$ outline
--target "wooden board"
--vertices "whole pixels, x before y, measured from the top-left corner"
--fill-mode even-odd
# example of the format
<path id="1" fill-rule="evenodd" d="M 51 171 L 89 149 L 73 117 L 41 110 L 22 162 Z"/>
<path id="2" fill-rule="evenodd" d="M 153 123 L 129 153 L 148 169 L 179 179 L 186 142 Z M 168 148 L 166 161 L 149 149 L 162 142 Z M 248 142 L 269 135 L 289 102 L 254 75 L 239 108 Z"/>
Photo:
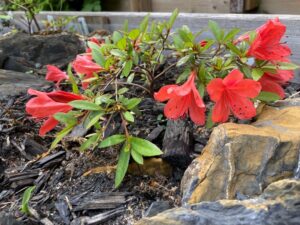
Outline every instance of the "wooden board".
<path id="1" fill-rule="evenodd" d="M 276 13 L 285 14 L 291 14 L 300 15 L 300 0 L 261 0 L 260 2 L 259 11 L 263 13 L 268 13 L 272 14 Z"/>

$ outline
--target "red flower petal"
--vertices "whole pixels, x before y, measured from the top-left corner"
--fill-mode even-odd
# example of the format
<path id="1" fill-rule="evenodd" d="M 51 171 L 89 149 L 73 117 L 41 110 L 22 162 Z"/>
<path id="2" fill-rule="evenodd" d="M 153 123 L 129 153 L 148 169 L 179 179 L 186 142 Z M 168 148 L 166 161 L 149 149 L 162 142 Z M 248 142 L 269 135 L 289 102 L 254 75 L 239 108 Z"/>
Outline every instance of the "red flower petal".
<path id="1" fill-rule="evenodd" d="M 232 95 L 231 93 L 227 96 L 229 97 L 230 107 L 234 115 L 238 118 L 243 120 L 248 119 L 250 119 L 256 115 L 256 110 L 252 101 L 251 101 L 247 98 L 241 97 L 236 95 Z"/>
<path id="2" fill-rule="evenodd" d="M 178 119 L 183 116 L 188 112 L 188 108 L 190 104 L 191 99 L 190 97 L 192 96 L 188 95 L 184 97 L 180 96 L 174 96 L 169 100 L 164 109 L 164 113 L 167 118 L 172 119 Z"/>
<path id="3" fill-rule="evenodd" d="M 205 108 L 201 106 L 202 107 L 199 107 L 195 100 L 195 98 L 192 98 L 191 101 L 191 103 L 189 107 L 189 114 L 191 119 L 195 124 L 200 125 L 204 125 L 205 123 Z"/>
<path id="4" fill-rule="evenodd" d="M 259 81 L 261 83 L 262 89 L 263 91 L 270 92 L 274 93 L 280 96 L 281 100 L 282 99 L 285 97 L 285 93 L 282 87 L 277 83 L 271 80 L 266 77 L 263 76 Z"/>
<path id="5" fill-rule="evenodd" d="M 47 65 L 47 72 L 46 77 L 45 79 L 49 81 L 56 82 L 58 83 L 56 85 L 58 86 L 62 80 L 64 80 L 68 79 L 68 77 L 66 73 L 62 71 L 58 68 L 55 66 L 51 65 Z"/>
<path id="6" fill-rule="evenodd" d="M 191 91 L 194 86 L 195 88 L 195 84 L 194 82 L 196 74 L 195 71 L 193 71 L 186 82 L 182 85 L 176 88 L 174 91 L 177 95 L 182 96 L 188 95 Z"/>
<path id="7" fill-rule="evenodd" d="M 158 92 L 154 93 L 154 98 L 156 101 L 163 102 L 167 100 L 172 96 L 172 91 L 173 93 L 174 88 L 178 87 L 178 85 L 165 85 L 167 86 L 163 86 Z"/>
<path id="8" fill-rule="evenodd" d="M 230 109 L 228 103 L 226 103 L 226 97 L 224 96 L 218 101 L 217 101 L 213 109 L 212 114 L 212 121 L 216 123 L 221 122 L 226 122 L 228 119 L 230 113 Z"/>
<path id="9" fill-rule="evenodd" d="M 239 70 L 235 69 L 231 71 L 223 80 L 223 84 L 228 87 L 234 85 L 242 80 L 244 75 Z"/>
<path id="10" fill-rule="evenodd" d="M 259 82 L 249 79 L 246 79 L 242 80 L 232 87 L 229 88 L 229 90 L 235 92 L 237 96 L 238 95 L 243 96 L 243 97 L 254 98 L 258 96 L 261 90 L 261 86 Z"/>
<path id="11" fill-rule="evenodd" d="M 40 136 L 43 136 L 48 132 L 57 126 L 58 123 L 59 122 L 52 117 L 49 117 L 40 128 L 39 133 Z"/>
<path id="12" fill-rule="evenodd" d="M 207 91 L 209 95 L 211 100 L 215 102 L 219 101 L 221 98 L 225 89 L 225 87 L 221 78 L 216 78 L 212 80 L 211 80 L 207 86 Z"/>

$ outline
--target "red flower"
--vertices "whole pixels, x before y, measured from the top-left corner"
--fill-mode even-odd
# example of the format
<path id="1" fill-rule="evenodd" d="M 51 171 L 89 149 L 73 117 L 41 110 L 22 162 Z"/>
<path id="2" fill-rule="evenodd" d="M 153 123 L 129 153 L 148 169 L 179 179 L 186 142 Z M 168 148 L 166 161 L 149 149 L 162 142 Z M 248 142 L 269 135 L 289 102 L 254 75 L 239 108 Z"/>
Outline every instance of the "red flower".
<path id="1" fill-rule="evenodd" d="M 269 20 L 263 25 L 256 30 L 257 35 L 250 47 L 247 53 L 247 55 L 263 60 L 267 60 L 275 62 L 278 61 L 287 61 L 288 59 L 287 57 L 291 55 L 291 51 L 289 47 L 285 44 L 281 43 L 280 42 L 286 30 L 286 26 L 281 23 L 278 18 L 273 20 Z"/>
<path id="2" fill-rule="evenodd" d="M 86 79 L 94 77 L 94 73 L 96 73 L 102 71 L 103 69 L 102 67 L 92 61 L 89 56 L 82 55 L 78 55 L 72 65 L 77 74 L 85 74 L 84 79 Z M 88 88 L 89 82 L 84 82 L 83 80 L 82 84 L 84 89 Z"/>
<path id="3" fill-rule="evenodd" d="M 90 42 L 92 42 L 98 45 L 99 45 L 99 48 L 103 42 L 102 41 L 100 42 L 96 37 L 92 37 L 87 40 Z M 91 53 L 92 52 L 91 48 L 87 48 L 86 53 Z"/>
<path id="4" fill-rule="evenodd" d="M 203 47 L 207 45 L 205 44 L 209 43 L 205 40 L 203 40 L 199 42 L 200 46 Z"/>
<path id="5" fill-rule="evenodd" d="M 162 102 L 168 100 L 169 100 L 164 109 L 164 113 L 167 118 L 172 119 L 177 119 L 184 116 L 189 113 L 192 120 L 195 124 L 203 125 L 205 122 L 205 106 L 199 93 L 195 86 L 194 80 L 195 80 L 196 73 L 192 72 L 188 80 L 184 84 L 180 86 L 176 85 L 167 85 L 161 88 L 158 92 L 154 94 L 154 98 L 158 101 Z"/>
<path id="6" fill-rule="evenodd" d="M 55 66 L 51 65 L 47 65 L 47 72 L 46 77 L 45 79 L 49 81 L 56 82 L 56 86 L 58 87 L 61 81 L 69 79 L 68 78 L 68 77 L 66 73 L 62 71 L 58 68 Z"/>
<path id="7" fill-rule="evenodd" d="M 70 93 L 62 91 L 56 91 L 48 93 L 37 91 L 32 89 L 28 89 L 28 94 L 38 96 L 29 100 L 26 105 L 26 112 L 34 118 L 41 119 L 48 118 L 41 127 L 39 132 L 40 136 L 44 136 L 47 132 L 53 129 L 59 122 L 53 118 L 54 114 L 61 112 L 65 113 L 71 110 L 73 108 L 66 103 L 76 100 L 80 100 L 84 99 L 83 96 Z"/>
<path id="8" fill-rule="evenodd" d="M 238 119 L 249 119 L 255 116 L 256 112 L 255 108 L 253 104 L 249 98 L 255 98 L 259 93 L 261 89 L 260 83 L 250 79 L 243 79 L 243 74 L 239 70 L 235 69 L 228 74 L 223 80 L 220 78 L 213 79 L 208 85 L 207 88 L 208 93 L 212 101 L 216 102 L 216 103 L 213 109 L 212 118 L 213 122 L 227 122 L 231 110 Z"/>
<path id="9" fill-rule="evenodd" d="M 284 89 L 283 91 L 282 85 L 286 84 L 288 81 L 292 79 L 294 75 L 293 71 L 287 70 L 277 70 L 277 74 L 266 73 L 257 81 L 260 82 L 263 91 L 271 92 L 276 94 L 280 96 L 280 97 L 282 100 L 285 96 Z"/>

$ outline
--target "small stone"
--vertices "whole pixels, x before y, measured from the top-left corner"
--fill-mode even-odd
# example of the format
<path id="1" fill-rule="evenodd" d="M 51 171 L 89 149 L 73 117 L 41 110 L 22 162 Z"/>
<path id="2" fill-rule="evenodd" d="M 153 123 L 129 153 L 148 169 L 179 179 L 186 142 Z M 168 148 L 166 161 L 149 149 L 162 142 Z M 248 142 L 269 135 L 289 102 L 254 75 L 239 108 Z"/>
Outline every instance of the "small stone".
<path id="1" fill-rule="evenodd" d="M 151 217 L 157 215 L 157 214 L 162 212 L 171 208 L 171 207 L 168 201 L 156 201 L 158 202 L 153 202 L 150 206 L 145 213 L 145 217 Z"/>

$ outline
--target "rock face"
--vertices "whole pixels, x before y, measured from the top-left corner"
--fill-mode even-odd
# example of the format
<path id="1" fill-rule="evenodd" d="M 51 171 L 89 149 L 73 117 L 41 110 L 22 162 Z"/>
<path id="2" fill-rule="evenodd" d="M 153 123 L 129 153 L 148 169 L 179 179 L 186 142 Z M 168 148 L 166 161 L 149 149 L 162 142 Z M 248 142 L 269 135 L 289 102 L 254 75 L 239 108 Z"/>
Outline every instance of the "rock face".
<path id="1" fill-rule="evenodd" d="M 220 125 L 214 129 L 207 146 L 205 148 L 202 155 L 195 159 L 186 171 L 181 184 L 181 188 L 183 195 L 183 203 L 198 203 L 202 201 L 215 201 L 221 199 L 243 199 L 259 195 L 271 183 L 281 179 L 293 177 L 296 170 L 299 170 L 298 165 L 300 142 L 300 107 L 295 104 L 289 104 L 288 101 L 278 107 L 265 106 L 264 110 L 259 114 L 256 122 L 250 125 L 228 123 Z"/>
<path id="2" fill-rule="evenodd" d="M 84 46 L 82 41 L 76 35 L 70 34 L 41 35 L 30 35 L 19 32 L 17 33 L 0 39 L 0 69 L 12 70 L 22 72 L 26 72 L 32 70 L 42 69 L 45 65 L 49 64 L 53 64 L 60 67 L 64 67 L 75 58 L 77 54 L 84 52 Z"/>
<path id="3" fill-rule="evenodd" d="M 143 219 L 136 224 L 139 225 L 222 225 L 300 225 L 300 180 L 286 179 L 272 183 L 272 184 L 267 187 L 262 195 L 255 199 L 239 201 L 240 200 L 222 200 L 214 202 L 205 202 L 191 205 L 185 208 L 183 207 L 165 211 L 153 217 Z"/>

